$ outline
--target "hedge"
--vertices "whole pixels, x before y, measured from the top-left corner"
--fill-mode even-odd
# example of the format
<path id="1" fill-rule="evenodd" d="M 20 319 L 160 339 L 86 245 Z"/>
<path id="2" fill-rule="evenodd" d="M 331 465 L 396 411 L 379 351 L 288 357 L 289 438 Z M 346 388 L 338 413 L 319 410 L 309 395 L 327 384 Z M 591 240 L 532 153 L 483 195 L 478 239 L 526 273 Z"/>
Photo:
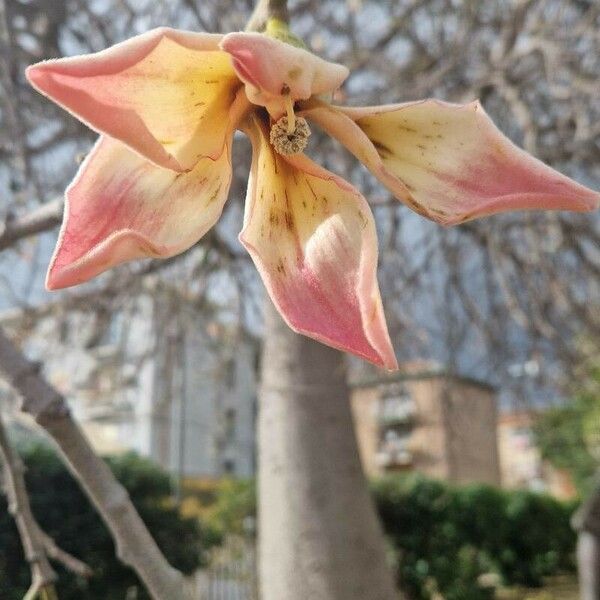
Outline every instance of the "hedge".
<path id="1" fill-rule="evenodd" d="M 493 597 L 493 589 L 482 584 L 492 573 L 505 585 L 540 586 L 544 577 L 562 572 L 575 571 L 574 555 L 576 538 L 570 526 L 570 518 L 576 505 L 563 503 L 547 495 L 524 491 L 507 491 L 481 484 L 459 487 L 417 476 L 394 476 L 378 480 L 372 487 L 379 514 L 385 531 L 396 554 L 397 580 L 411 599 L 429 599 L 436 590 L 447 600 L 483 600 Z"/>

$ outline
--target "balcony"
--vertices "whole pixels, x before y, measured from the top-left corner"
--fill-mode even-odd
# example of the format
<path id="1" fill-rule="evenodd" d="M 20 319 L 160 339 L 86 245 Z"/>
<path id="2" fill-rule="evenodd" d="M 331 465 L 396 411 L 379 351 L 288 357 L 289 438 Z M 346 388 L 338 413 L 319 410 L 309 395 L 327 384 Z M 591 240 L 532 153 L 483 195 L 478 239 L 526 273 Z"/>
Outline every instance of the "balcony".
<path id="1" fill-rule="evenodd" d="M 383 468 L 390 469 L 404 467 L 411 465 L 413 457 L 409 449 L 410 435 L 410 431 L 400 432 L 393 430 L 387 430 L 384 435 L 375 458 L 378 465 Z"/>
<path id="2" fill-rule="evenodd" d="M 379 405 L 378 418 L 380 425 L 387 427 L 395 425 L 409 425 L 413 422 L 416 415 L 416 408 L 412 399 L 406 395 L 392 397 L 382 398 Z"/>

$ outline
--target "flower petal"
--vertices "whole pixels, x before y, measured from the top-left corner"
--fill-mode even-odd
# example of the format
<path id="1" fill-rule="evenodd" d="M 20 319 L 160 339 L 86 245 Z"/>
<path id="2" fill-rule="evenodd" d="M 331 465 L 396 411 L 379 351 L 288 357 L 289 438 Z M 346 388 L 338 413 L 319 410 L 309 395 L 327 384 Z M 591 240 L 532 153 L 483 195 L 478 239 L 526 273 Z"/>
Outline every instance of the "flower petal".
<path id="1" fill-rule="evenodd" d="M 243 230 L 239 239 L 250 253 L 277 308 L 291 328 L 336 348 L 347 351 L 390 369 L 398 368 L 388 334 L 376 277 L 377 261 L 377 242 L 374 221 L 366 201 L 351 185 L 315 164 L 303 155 L 284 158 L 273 151 L 263 124 L 255 118 L 247 130 L 253 142 L 253 164 L 248 190 Z"/>
<path id="2" fill-rule="evenodd" d="M 101 137 L 82 165 L 76 177 L 66 192 L 65 216 L 56 249 L 49 268 L 46 283 L 48 289 L 52 290 L 79 284 L 120 263 L 137 258 L 152 257 L 166 258 L 184 251 L 202 237 L 219 218 L 228 193 L 231 177 L 231 167 L 229 146 L 217 161 L 206 158 L 200 160 L 191 172 L 181 173 L 155 166 L 119 142 L 108 137 Z"/>
<path id="3" fill-rule="evenodd" d="M 442 224 L 449 225 L 500 212 L 527 209 L 587 211 L 598 207 L 600 195 L 552 169 L 516 146 L 500 132 L 478 102 L 465 105 L 450 104 L 434 100 L 380 107 L 354 108 L 331 107 L 321 103 L 300 113 L 316 122 L 348 148 L 398 197 L 418 212 Z"/>
<path id="4" fill-rule="evenodd" d="M 222 153 L 229 124 L 229 111 L 239 83 L 227 54 L 219 50 L 220 35 L 204 34 L 160 28 L 132 38 L 98 53 L 45 61 L 29 67 L 25 73 L 34 87 L 94 129 L 121 141 L 156 164 L 179 171 L 192 168 L 201 157 L 217 158 Z"/>
<path id="5" fill-rule="evenodd" d="M 311 96 L 335 91 L 347 77 L 350 71 L 344 66 L 326 61 L 304 49 L 296 47 L 266 35 L 258 33 L 235 32 L 225 35 L 219 47 L 231 54 L 233 65 L 239 77 L 246 85 L 246 93 L 251 102 L 266 107 L 275 119 L 284 112 L 284 96 L 289 95 L 293 101 L 307 99 Z"/>

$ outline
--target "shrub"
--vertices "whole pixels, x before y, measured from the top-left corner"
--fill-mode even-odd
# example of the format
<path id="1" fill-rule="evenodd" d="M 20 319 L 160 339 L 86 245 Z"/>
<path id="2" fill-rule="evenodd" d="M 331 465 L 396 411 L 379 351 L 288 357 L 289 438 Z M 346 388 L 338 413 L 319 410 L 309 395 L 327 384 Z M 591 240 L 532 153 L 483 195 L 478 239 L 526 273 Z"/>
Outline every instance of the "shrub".
<path id="1" fill-rule="evenodd" d="M 138 586 L 137 599 L 148 598 L 135 574 L 116 559 L 114 546 L 108 531 L 76 483 L 53 452 L 45 446 L 34 446 L 22 452 L 22 457 L 27 467 L 26 480 L 33 511 L 42 528 L 65 550 L 84 561 L 94 570 L 91 580 L 80 579 L 53 563 L 59 577 L 56 590 L 61 600 L 90 600 L 127 597 L 127 589 Z M 136 508 L 171 565 L 189 574 L 202 565 L 209 540 L 213 539 L 210 531 L 202 528 L 196 519 L 183 519 L 168 498 L 171 490 L 169 477 L 153 464 L 132 454 L 108 459 L 109 466 L 128 491 Z M 20 600 L 29 586 L 30 574 L 13 520 L 7 512 L 5 498 L 0 495 L 0 598 L 8 600 Z"/>
<path id="2" fill-rule="evenodd" d="M 486 570 L 486 555 L 475 546 L 470 545 L 464 535 L 465 520 L 457 504 L 457 498 L 450 488 L 441 482 L 413 477 L 389 477 L 377 481 L 373 486 L 377 508 L 386 533 L 397 550 L 399 558 L 397 574 L 400 585 L 410 597 L 420 600 L 430 598 L 434 591 L 439 592 L 448 600 L 485 600 L 492 597 L 490 591 L 477 585 L 477 577 Z"/>
<path id="3" fill-rule="evenodd" d="M 482 600 L 493 597 L 492 590 L 479 585 L 483 574 L 496 573 L 505 584 L 541 585 L 543 577 L 562 571 L 574 570 L 575 535 L 569 523 L 574 506 L 565 504 L 545 495 L 523 491 L 509 492 L 484 485 L 457 487 L 415 476 L 389 476 L 374 483 L 373 490 L 378 510 L 385 530 L 398 554 L 397 574 L 399 583 L 412 599 L 429 599 L 435 590 L 448 600 Z"/>
<path id="4" fill-rule="evenodd" d="M 218 488 L 214 505 L 211 509 L 210 524 L 214 529 L 222 534 L 247 535 L 254 532 L 249 530 L 249 520 L 254 521 L 256 513 L 256 488 L 254 480 L 250 479 L 242 480 L 230 480 L 223 480 Z"/>
<path id="5" fill-rule="evenodd" d="M 540 586 L 543 577 L 564 570 L 575 570 L 574 559 L 575 535 L 570 526 L 570 519 L 575 505 L 563 504 L 548 496 L 524 491 L 518 491 L 506 496 L 502 545 L 497 549 L 500 559 L 500 570 L 508 581 L 531 586 Z"/>

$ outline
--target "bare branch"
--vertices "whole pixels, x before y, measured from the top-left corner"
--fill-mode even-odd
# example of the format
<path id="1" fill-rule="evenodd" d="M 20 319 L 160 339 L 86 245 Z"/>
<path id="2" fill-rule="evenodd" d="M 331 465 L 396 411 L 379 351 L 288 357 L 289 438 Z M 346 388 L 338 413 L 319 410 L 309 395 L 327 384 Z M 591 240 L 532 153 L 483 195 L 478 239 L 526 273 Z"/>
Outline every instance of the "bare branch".
<path id="1" fill-rule="evenodd" d="M 63 209 L 63 198 L 58 198 L 37 208 L 31 212 L 20 217 L 8 218 L 5 223 L 0 225 L 0 251 L 6 249 L 21 239 L 47 231 L 59 225 L 62 219 Z"/>
<path id="2" fill-rule="evenodd" d="M 22 398 L 21 408 L 35 419 L 57 443 L 72 474 L 80 484 L 104 520 L 115 541 L 118 557 L 126 564 L 132 567 L 146 586 L 153 598 L 163 600 L 195 598 L 191 586 L 180 572 L 169 565 L 138 514 L 123 486 L 118 482 L 107 466 L 95 453 L 81 430 L 72 417 L 64 397 L 41 376 L 39 365 L 28 360 L 5 334 L 0 330 L 0 366 L 7 380 Z"/>
<path id="3" fill-rule="evenodd" d="M 88 578 L 93 575 L 93 570 L 84 562 L 58 547 L 55 540 L 43 531 L 36 522 L 38 529 L 38 535 L 49 558 L 61 564 L 67 569 L 73 573 L 81 577 Z"/>
<path id="4" fill-rule="evenodd" d="M 23 475 L 23 465 L 18 455 L 12 448 L 8 439 L 2 418 L 0 416 L 0 453 L 3 459 L 4 481 L 5 490 L 9 505 L 9 511 L 12 515 L 17 526 L 26 558 L 29 563 L 31 571 L 31 585 L 25 597 L 33 600 L 43 589 L 52 594 L 57 577 L 50 564 L 46 555 L 45 548 L 39 535 L 40 530 L 32 513 Z"/>

